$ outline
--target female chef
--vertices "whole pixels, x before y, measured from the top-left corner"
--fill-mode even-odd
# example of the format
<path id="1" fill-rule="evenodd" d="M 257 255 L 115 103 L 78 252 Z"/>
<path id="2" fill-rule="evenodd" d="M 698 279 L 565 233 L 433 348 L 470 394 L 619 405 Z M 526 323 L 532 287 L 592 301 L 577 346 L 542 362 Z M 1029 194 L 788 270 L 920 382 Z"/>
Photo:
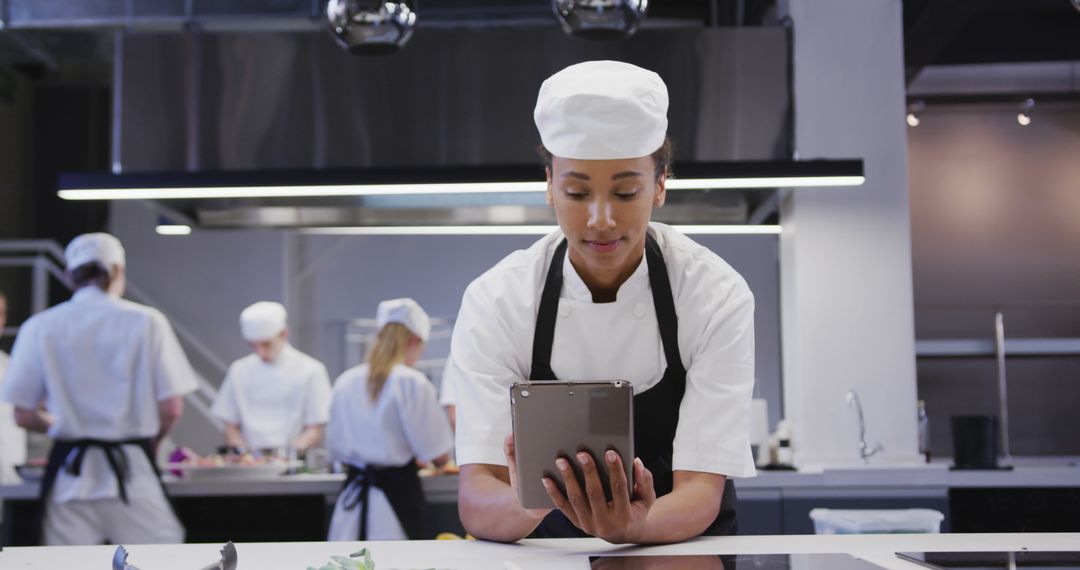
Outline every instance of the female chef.
<path id="1" fill-rule="evenodd" d="M 672 148 L 666 136 L 668 93 L 658 74 L 622 62 L 594 61 L 571 66 L 551 76 L 541 86 L 534 114 L 547 167 L 547 201 L 554 209 L 560 228 L 525 250 L 513 252 L 467 287 L 451 341 L 458 418 L 456 454 L 461 470 L 459 509 L 465 529 L 477 537 L 502 541 L 531 537 L 597 536 L 612 542 L 655 543 L 679 541 L 703 534 L 735 533 L 735 494 L 729 478 L 754 476 L 747 426 L 754 367 L 753 297 L 743 278 L 717 255 L 667 226 L 650 222 L 652 208 L 664 205 Z M 619 458 L 613 451 L 594 458 L 585 452 L 568 459 L 580 463 L 585 475 L 582 484 L 575 479 L 566 459 L 551 459 L 567 488 L 565 497 L 547 477 L 543 480 L 557 510 L 527 510 L 517 501 L 508 391 L 512 382 L 523 380 L 629 380 L 635 387 L 635 452 L 632 500 Z M 606 503 L 594 461 L 607 461 L 616 500 Z"/>
<path id="2" fill-rule="evenodd" d="M 418 476 L 416 461 L 431 462 L 440 467 L 448 461 L 452 443 L 447 417 L 439 407 L 434 386 L 424 375 L 413 367 L 420 358 L 431 330 L 430 318 L 413 299 L 404 298 L 385 301 L 379 304 L 376 315 L 378 333 L 364 363 L 345 372 L 335 381 L 327 437 L 328 458 L 347 465 L 348 476 L 339 496 L 332 516 L 328 539 L 332 541 L 430 539 L 435 536 L 426 513 L 427 507 Z"/>
<path id="3" fill-rule="evenodd" d="M 159 441 L 168 434 L 181 415 L 184 396 L 197 388 L 194 374 L 166 318 L 157 310 L 120 299 L 125 289 L 125 252 L 118 239 L 108 234 L 94 233 L 76 237 L 65 250 L 67 270 L 77 289 L 71 300 L 33 316 L 21 328 L 13 350 L 2 398 L 15 406 L 16 422 L 25 429 L 48 433 L 54 440 L 39 493 L 44 504 L 44 544 L 49 545 L 94 545 L 108 540 L 113 543 L 182 543 L 185 533 L 173 511 L 161 485 L 154 458 Z"/>
<path id="4" fill-rule="evenodd" d="M 252 353 L 232 363 L 211 411 L 225 422 L 225 441 L 227 446 L 249 450 L 292 448 L 303 451 L 321 443 L 325 424 L 328 420 L 331 390 L 328 372 L 321 362 L 295 348 L 288 342 L 287 315 L 285 307 L 275 302 L 256 302 L 242 311 L 240 317 L 241 334 L 252 349 Z"/>

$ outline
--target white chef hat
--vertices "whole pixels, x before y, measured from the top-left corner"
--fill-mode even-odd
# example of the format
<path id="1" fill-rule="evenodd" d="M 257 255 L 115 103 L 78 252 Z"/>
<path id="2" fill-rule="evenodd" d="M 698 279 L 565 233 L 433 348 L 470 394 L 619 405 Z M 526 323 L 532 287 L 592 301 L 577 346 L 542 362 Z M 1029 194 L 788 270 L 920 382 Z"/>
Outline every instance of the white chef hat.
<path id="1" fill-rule="evenodd" d="M 79 235 L 68 244 L 65 251 L 66 269 L 73 270 L 84 265 L 95 262 L 100 264 L 106 269 L 111 269 L 113 265 L 126 266 L 125 250 L 117 238 L 107 233 L 98 232 Z"/>
<path id="2" fill-rule="evenodd" d="M 399 323 L 405 326 L 424 342 L 428 340 L 431 328 L 430 318 L 416 301 L 410 298 L 401 298 L 382 301 L 378 306 L 376 313 L 376 324 L 379 329 L 390 323 Z"/>
<path id="3" fill-rule="evenodd" d="M 249 342 L 255 342 L 267 340 L 280 334 L 287 327 L 287 311 L 280 303 L 263 301 L 254 303 L 242 311 L 240 317 L 240 323 L 243 338 Z"/>
<path id="4" fill-rule="evenodd" d="M 544 147 L 555 156 L 574 159 L 599 160 L 636 158 L 650 155 L 662 146 L 667 132 L 668 91 L 665 84 L 657 73 L 626 63 L 615 61 L 590 61 L 569 66 L 548 78 L 541 86 L 534 112 L 534 119 Z"/>

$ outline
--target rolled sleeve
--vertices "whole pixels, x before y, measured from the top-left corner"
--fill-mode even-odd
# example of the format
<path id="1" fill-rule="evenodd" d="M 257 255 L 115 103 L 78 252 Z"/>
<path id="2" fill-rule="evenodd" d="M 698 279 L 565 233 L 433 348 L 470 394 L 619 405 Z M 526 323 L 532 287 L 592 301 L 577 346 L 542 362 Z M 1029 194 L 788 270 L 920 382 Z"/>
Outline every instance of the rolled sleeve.
<path id="1" fill-rule="evenodd" d="M 332 390 L 327 369 L 319 362 L 311 376 L 310 383 L 310 391 L 307 408 L 305 412 L 305 426 L 326 424 L 329 420 L 332 395 Z"/>
<path id="2" fill-rule="evenodd" d="M 46 397 L 46 377 L 35 324 L 32 320 L 22 326 L 14 346 L 7 371 L 4 376 L 3 388 L 0 392 L 0 399 L 17 407 L 35 409 Z"/>
<path id="3" fill-rule="evenodd" d="M 425 377 L 414 378 L 403 392 L 399 403 L 401 407 L 404 431 L 413 452 L 421 461 L 430 461 L 451 451 L 452 444 L 451 432 L 448 419 L 437 402 L 435 388 Z"/>
<path id="4" fill-rule="evenodd" d="M 531 346 L 533 317 L 527 303 L 501 295 L 498 291 L 475 282 L 466 290 L 451 341 L 451 359 L 453 363 L 448 380 L 454 386 L 457 407 L 456 456 L 459 464 L 479 464 L 506 465 L 502 442 L 511 431 L 511 421 L 509 389 L 512 384 L 528 376 L 520 355 L 529 353 L 522 346 Z M 515 331 L 509 323 L 515 323 L 524 330 Z"/>
<path id="5" fill-rule="evenodd" d="M 714 301 L 708 303 L 699 314 L 686 320 L 703 324 L 690 327 L 691 333 L 698 335 L 687 372 L 686 389 L 680 408 L 680 418 L 674 442 L 673 468 L 677 470 L 698 471 L 725 475 L 729 477 L 751 477 L 756 475 L 749 440 L 749 413 L 754 381 L 754 298 L 743 280 L 736 277 L 726 288 L 728 293 L 710 296 Z"/>
<path id="6" fill-rule="evenodd" d="M 240 413 L 235 393 L 236 387 L 236 364 L 232 365 L 223 382 L 211 410 L 214 415 L 223 421 L 234 424 L 240 424 Z"/>

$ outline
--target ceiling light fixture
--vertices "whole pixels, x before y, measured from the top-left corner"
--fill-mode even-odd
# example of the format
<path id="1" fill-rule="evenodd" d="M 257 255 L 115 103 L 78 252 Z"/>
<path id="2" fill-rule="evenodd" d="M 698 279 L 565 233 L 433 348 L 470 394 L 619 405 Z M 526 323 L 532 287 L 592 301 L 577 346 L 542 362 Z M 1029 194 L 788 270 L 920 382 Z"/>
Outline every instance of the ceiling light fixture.
<path id="1" fill-rule="evenodd" d="M 557 229 L 555 225 L 505 225 L 477 226 L 358 226 L 336 227 L 316 227 L 300 229 L 300 233 L 310 235 L 545 235 Z M 672 228 L 686 234 L 711 235 L 774 235 L 781 233 L 781 226 L 777 225 L 676 225 Z"/>
<path id="2" fill-rule="evenodd" d="M 562 28 L 567 34 L 590 39 L 620 39 L 632 35 L 637 29 L 647 12 L 648 0 L 552 0 L 553 11 Z"/>
<path id="3" fill-rule="evenodd" d="M 328 0 L 326 14 L 330 30 L 338 44 L 351 53 L 365 55 L 389 54 L 397 51 L 406 44 L 412 35 L 417 22 L 417 14 L 403 1 L 367 0 Z"/>
<path id="4" fill-rule="evenodd" d="M 192 226 L 180 224 L 160 224 L 156 226 L 155 230 L 157 234 L 165 236 L 184 236 L 192 234 Z"/>
<path id="5" fill-rule="evenodd" d="M 363 171 L 259 171 L 150 173 L 138 174 L 65 174 L 60 176 L 59 197 L 66 200 L 161 200 L 194 199 L 293 198 L 310 198 L 344 196 L 444 195 L 544 192 L 547 187 L 537 166 L 494 166 L 396 169 L 372 169 Z M 862 160 L 816 160 L 812 161 L 750 161 L 676 164 L 677 177 L 668 180 L 666 187 L 671 190 L 743 189 L 859 186 L 865 182 Z"/>
<path id="6" fill-rule="evenodd" d="M 1021 103 L 1019 112 L 1016 117 L 1017 123 L 1021 126 L 1027 126 L 1031 124 L 1031 111 L 1033 110 L 1035 103 L 1031 97 Z"/>

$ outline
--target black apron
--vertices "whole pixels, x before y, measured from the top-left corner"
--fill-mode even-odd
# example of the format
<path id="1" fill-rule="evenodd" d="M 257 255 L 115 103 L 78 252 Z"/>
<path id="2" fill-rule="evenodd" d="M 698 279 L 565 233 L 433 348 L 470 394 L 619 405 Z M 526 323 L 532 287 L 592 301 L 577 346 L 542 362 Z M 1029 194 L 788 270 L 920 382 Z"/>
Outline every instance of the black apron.
<path id="1" fill-rule="evenodd" d="M 657 497 L 670 493 L 673 487 L 672 456 L 680 406 L 685 389 L 686 375 L 678 345 L 677 316 L 666 265 L 659 247 L 652 235 L 646 234 L 645 255 L 648 267 L 650 284 L 667 366 L 659 383 L 649 389 L 634 396 L 634 437 L 635 453 L 652 473 Z M 559 300 L 563 281 L 562 270 L 568 244 L 564 239 L 554 253 L 541 297 L 534 336 L 530 381 L 549 381 L 557 379 L 550 365 Z M 720 511 L 716 519 L 702 534 L 712 536 L 737 534 L 735 487 L 729 478 L 725 483 Z M 562 512 L 556 509 L 546 517 L 529 538 L 559 538 L 588 536 L 570 522 Z"/>
<path id="2" fill-rule="evenodd" d="M 347 464 L 347 477 L 338 496 L 344 496 L 343 509 L 350 511 L 359 506 L 359 541 L 367 540 L 369 495 L 371 487 L 382 489 L 409 540 L 429 540 L 435 537 L 428 514 L 428 508 L 414 459 L 407 463 L 396 467 L 358 467 Z"/>
<path id="3" fill-rule="evenodd" d="M 126 455 L 121 446 L 126 445 L 137 445 L 145 454 L 157 477 L 163 493 L 171 508 L 171 501 L 162 481 L 160 472 L 154 458 L 153 443 L 151 438 L 134 438 L 122 440 L 103 440 L 86 438 L 75 440 L 55 440 L 49 454 L 47 465 L 40 485 L 39 496 L 40 507 L 38 528 L 43 531 L 43 526 L 47 499 L 53 488 L 60 470 L 65 469 L 74 476 L 79 476 L 87 450 L 93 447 L 97 447 L 103 450 L 109 466 L 117 480 L 119 498 L 125 505 L 130 503 L 125 485 L 130 478 L 130 470 Z"/>

